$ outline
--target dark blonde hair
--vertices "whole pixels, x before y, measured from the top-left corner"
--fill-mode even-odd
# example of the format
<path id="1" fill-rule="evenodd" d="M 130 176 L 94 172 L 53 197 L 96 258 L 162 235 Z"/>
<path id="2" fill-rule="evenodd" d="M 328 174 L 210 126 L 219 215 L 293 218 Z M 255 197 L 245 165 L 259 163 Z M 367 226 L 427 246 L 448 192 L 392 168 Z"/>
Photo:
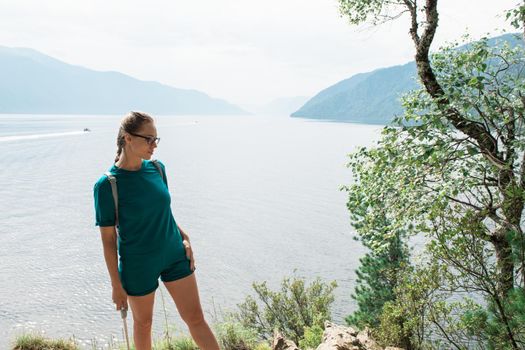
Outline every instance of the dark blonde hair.
<path id="1" fill-rule="evenodd" d="M 144 124 L 152 122 L 153 124 L 154 120 L 149 114 L 142 112 L 131 111 L 122 119 L 117 138 L 117 151 L 115 160 L 115 164 L 119 160 L 120 156 L 125 145 L 125 137 L 124 139 L 125 132 L 132 133 L 136 133 L 142 128 Z"/>

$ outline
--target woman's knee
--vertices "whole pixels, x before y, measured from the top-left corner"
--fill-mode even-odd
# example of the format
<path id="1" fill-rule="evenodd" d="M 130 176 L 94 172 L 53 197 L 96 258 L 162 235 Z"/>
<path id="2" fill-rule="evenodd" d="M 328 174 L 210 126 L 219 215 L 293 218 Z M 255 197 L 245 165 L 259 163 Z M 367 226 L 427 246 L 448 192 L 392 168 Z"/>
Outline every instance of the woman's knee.
<path id="1" fill-rule="evenodd" d="M 203 323 L 205 323 L 205 319 L 203 314 L 202 309 L 199 308 L 194 311 L 180 316 L 189 327 L 201 325 Z"/>
<path id="2" fill-rule="evenodd" d="M 135 297 L 128 297 L 131 307 L 133 315 L 134 327 L 142 329 L 146 329 L 151 328 L 152 324 L 153 312 L 154 296 L 154 292 L 153 292 L 145 296 Z"/>
<path id="3" fill-rule="evenodd" d="M 142 329 L 151 329 L 152 325 L 152 320 L 151 318 L 148 318 L 144 319 L 134 319 L 134 327 Z"/>

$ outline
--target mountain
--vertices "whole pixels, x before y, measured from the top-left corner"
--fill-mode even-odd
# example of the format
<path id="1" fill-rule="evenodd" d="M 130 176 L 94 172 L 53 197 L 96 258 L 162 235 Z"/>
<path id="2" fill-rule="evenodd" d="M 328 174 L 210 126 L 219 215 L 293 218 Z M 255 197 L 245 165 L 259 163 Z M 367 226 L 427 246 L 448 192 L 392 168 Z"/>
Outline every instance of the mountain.
<path id="1" fill-rule="evenodd" d="M 370 72 L 357 74 L 349 78 L 339 82 L 321 91 L 295 112 L 291 114 L 291 117 L 347 121 L 377 124 L 389 124 L 394 116 L 401 114 L 403 110 L 398 98 L 403 94 L 418 87 L 416 65 L 413 61 L 402 65 L 379 69 Z M 506 41 L 513 47 L 517 45 L 523 45 L 523 41 L 512 34 L 506 34 L 501 36 L 489 39 L 489 45 L 495 45 L 499 42 Z M 465 49 L 469 44 L 460 47 L 457 49 Z"/>
<path id="2" fill-rule="evenodd" d="M 309 97 L 303 96 L 297 96 L 293 97 L 283 97 L 275 99 L 268 103 L 264 105 L 253 105 L 246 108 L 258 115 L 273 116 L 288 116 L 302 106 L 309 100 Z"/>
<path id="3" fill-rule="evenodd" d="M 176 88 L 153 81 L 142 81 L 121 73 L 112 71 L 102 72 L 68 64 L 34 50 L 25 48 L 10 48 L 0 46 L 0 113 L 57 114 L 123 114 L 131 110 L 140 110 L 155 114 L 250 114 L 240 108 L 223 100 L 212 98 L 201 91 Z"/>

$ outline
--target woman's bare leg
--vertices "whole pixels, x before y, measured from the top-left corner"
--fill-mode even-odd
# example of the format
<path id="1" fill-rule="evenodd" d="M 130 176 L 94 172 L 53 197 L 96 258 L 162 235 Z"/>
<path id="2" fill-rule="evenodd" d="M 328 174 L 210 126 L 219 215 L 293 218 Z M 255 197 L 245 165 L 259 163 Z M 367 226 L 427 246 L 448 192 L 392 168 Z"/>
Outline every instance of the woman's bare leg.
<path id="1" fill-rule="evenodd" d="M 133 330 L 134 332 L 133 337 L 136 350 L 152 350 L 152 342 L 151 335 L 153 311 L 155 292 L 153 292 L 144 296 L 128 296 L 128 300 L 133 314 Z"/>
<path id="2" fill-rule="evenodd" d="M 200 302 L 196 280 L 195 273 L 184 278 L 174 281 L 164 283 L 175 303 L 181 317 L 188 326 L 193 339 L 201 350 L 219 350 L 219 346 L 215 337 L 204 318 Z"/>

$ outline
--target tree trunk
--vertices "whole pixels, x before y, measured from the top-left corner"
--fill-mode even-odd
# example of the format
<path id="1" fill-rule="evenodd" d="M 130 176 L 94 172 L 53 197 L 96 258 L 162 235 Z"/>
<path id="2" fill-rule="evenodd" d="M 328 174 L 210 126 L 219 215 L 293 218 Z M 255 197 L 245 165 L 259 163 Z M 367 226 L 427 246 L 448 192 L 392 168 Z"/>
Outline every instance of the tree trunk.
<path id="1" fill-rule="evenodd" d="M 492 237 L 492 243 L 495 249 L 496 255 L 497 283 L 497 292 L 501 300 L 505 300 L 509 291 L 513 288 L 514 282 L 514 265 L 512 257 L 512 248 L 507 239 L 506 235 L 508 231 L 506 228 L 500 228 Z"/>

